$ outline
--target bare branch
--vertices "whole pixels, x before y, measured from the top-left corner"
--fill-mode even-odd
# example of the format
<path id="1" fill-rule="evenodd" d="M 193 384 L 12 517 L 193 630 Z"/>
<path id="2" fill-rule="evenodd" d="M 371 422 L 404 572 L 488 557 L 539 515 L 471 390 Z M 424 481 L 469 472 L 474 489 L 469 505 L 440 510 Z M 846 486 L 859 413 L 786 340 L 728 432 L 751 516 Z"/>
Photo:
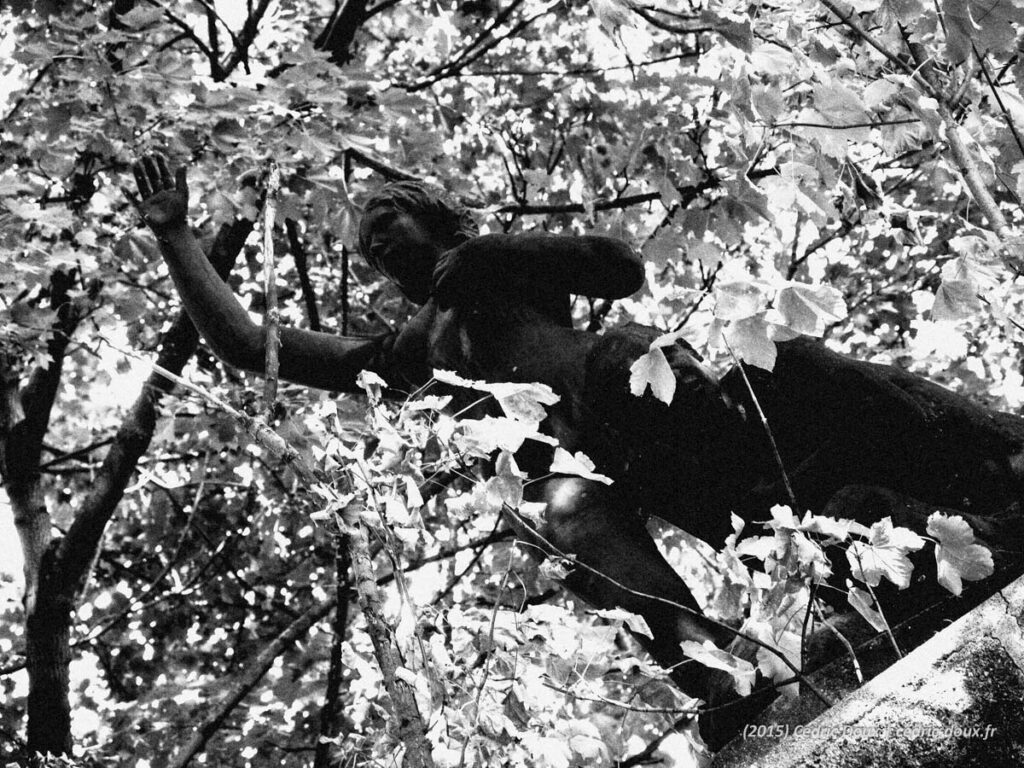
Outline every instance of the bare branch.
<path id="1" fill-rule="evenodd" d="M 106 525 L 120 500 L 142 454 L 148 449 L 156 424 L 156 408 L 160 401 L 172 388 L 173 384 L 161 376 L 151 375 L 117 432 L 89 493 L 57 552 L 58 563 L 65 593 L 76 592 L 87 573 Z M 165 335 L 158 359 L 163 367 L 180 371 L 198 346 L 198 333 L 183 309 Z M 222 228 L 211 249 L 210 258 L 220 275 L 225 278 L 253 225 L 249 220 L 239 220 Z"/>
<path id="2" fill-rule="evenodd" d="M 319 50 L 324 50 L 330 52 L 330 61 L 340 66 L 348 63 L 351 58 L 351 47 L 358 29 L 372 14 L 366 10 L 367 0 L 336 0 L 335 6 L 328 24 L 316 39 L 314 45 Z M 371 10 L 373 14 L 380 11 L 380 7 Z"/>
<path id="3" fill-rule="evenodd" d="M 248 58 L 248 50 L 255 39 L 259 24 L 266 12 L 270 4 L 270 0 L 260 0 L 259 4 L 254 8 L 251 14 L 247 17 L 235 47 L 221 68 L 221 80 L 226 79 L 237 66 Z"/>
<path id="4" fill-rule="evenodd" d="M 846 26 L 854 32 L 866 43 L 878 51 L 898 69 L 909 75 L 922 89 L 927 94 L 935 98 L 940 98 L 925 77 L 913 67 L 874 38 L 854 17 L 852 9 L 847 12 L 842 11 L 832 0 L 819 0 L 823 5 Z"/>
<path id="5" fill-rule="evenodd" d="M 171 768 L 184 768 L 204 749 L 207 742 L 222 726 L 232 712 L 256 686 L 278 657 L 297 640 L 305 635 L 311 627 L 326 616 L 334 608 L 336 598 L 312 607 L 294 621 L 284 630 L 263 650 L 247 664 L 243 672 L 234 682 L 234 687 L 204 720 L 195 727 L 195 733 L 170 763 Z"/>
<path id="6" fill-rule="evenodd" d="M 358 161 L 363 165 L 376 171 L 389 181 L 409 181 L 418 180 L 417 176 L 393 167 L 386 164 L 353 147 L 348 147 L 345 151 L 346 155 Z"/>
<path id="7" fill-rule="evenodd" d="M 407 749 L 405 763 L 412 768 L 433 768 L 433 762 L 424 722 L 418 708 L 412 686 L 398 673 L 403 667 L 400 651 L 395 643 L 393 632 L 384 619 L 383 605 L 374 570 L 365 524 L 357 519 L 346 526 L 356 592 L 398 725 L 395 732 Z M 332 479 L 307 462 L 297 450 L 262 420 L 254 418 L 232 407 L 212 394 L 192 384 L 175 373 L 162 367 L 158 363 L 153 365 L 153 375 L 161 375 L 199 395 L 233 417 L 271 455 L 290 466 L 307 486 L 318 485 L 324 488 L 332 487 Z M 178 761 L 177 767 L 186 764 Z"/>
<path id="8" fill-rule="evenodd" d="M 296 267 L 303 299 L 306 309 L 310 329 L 314 331 L 321 331 L 321 326 L 316 297 L 309 275 L 307 255 L 295 219 L 286 218 L 285 225 L 290 248 Z"/>

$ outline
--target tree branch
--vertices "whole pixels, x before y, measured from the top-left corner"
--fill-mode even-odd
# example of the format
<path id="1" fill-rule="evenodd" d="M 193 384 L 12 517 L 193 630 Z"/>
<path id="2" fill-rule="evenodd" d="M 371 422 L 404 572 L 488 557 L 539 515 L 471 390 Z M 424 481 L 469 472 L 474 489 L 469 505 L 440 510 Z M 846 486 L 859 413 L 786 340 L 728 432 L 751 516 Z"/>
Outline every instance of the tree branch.
<path id="1" fill-rule="evenodd" d="M 336 0 L 335 6 L 328 24 L 315 40 L 314 48 L 330 52 L 330 62 L 340 66 L 348 63 L 352 56 L 350 49 L 358 29 L 369 16 L 366 8 L 367 0 Z"/>
<path id="2" fill-rule="evenodd" d="M 567 203 L 565 204 L 508 204 L 495 209 L 492 213 L 499 214 L 504 213 L 518 215 L 539 215 L 563 213 L 587 213 L 588 207 L 581 203 Z M 600 200 L 593 203 L 592 210 L 606 210 L 621 209 L 654 201 L 659 201 L 663 198 L 660 192 L 650 192 L 608 200 Z"/>
<path id="3" fill-rule="evenodd" d="M 295 641 L 306 634 L 313 625 L 325 617 L 334 607 L 336 598 L 312 607 L 294 621 L 248 664 L 240 676 L 235 680 L 234 687 L 205 720 L 196 726 L 194 735 L 170 763 L 170 768 L 184 768 L 204 749 L 207 742 L 220 728 L 234 709 L 256 686 L 278 657 Z"/>
<path id="4" fill-rule="evenodd" d="M 388 165 L 368 155 L 362 151 L 350 146 L 344 150 L 347 156 L 358 161 L 363 165 L 376 171 L 389 181 L 414 181 L 419 179 L 414 175 Z"/>
<path id="5" fill-rule="evenodd" d="M 18 406 L 18 375 L 9 356 L 0 356 L 0 464 L 0 474 L 3 478 L 14 515 L 14 524 L 20 538 L 24 559 L 26 613 L 31 613 L 35 603 L 42 561 L 51 541 L 50 517 L 40 482 L 40 467 L 44 437 L 49 426 L 50 416 L 59 388 L 63 362 L 72 334 L 85 313 L 84 305 L 70 300 L 68 294 L 75 280 L 71 274 L 57 271 L 50 277 L 50 303 L 56 314 L 47 348 L 50 363 L 45 367 L 37 367 L 20 393 L 20 416 Z M 90 300 L 99 291 L 99 282 L 90 287 Z"/>
<path id="6" fill-rule="evenodd" d="M 259 4 L 254 8 L 251 14 L 247 17 L 242 30 L 238 37 L 238 41 L 228 59 L 221 67 L 221 80 L 226 79 L 237 66 L 248 58 L 248 50 L 257 35 L 259 23 L 269 7 L 270 0 L 260 0 Z"/>
<path id="7" fill-rule="evenodd" d="M 940 101 L 939 112 L 943 120 L 946 137 L 952 157 L 966 184 L 969 191 L 1001 241 L 1000 255 L 1005 263 L 1017 274 L 1024 270 L 1024 259 L 1010 251 L 1009 244 L 1017 238 L 982 178 L 976 161 L 967 148 L 959 125 L 955 120 L 948 106 Z"/>
<path id="8" fill-rule="evenodd" d="M 818 0 L 846 26 L 858 35 L 862 40 L 880 53 L 898 69 L 909 75 L 922 89 L 926 94 L 939 100 L 939 94 L 935 93 L 931 85 L 917 70 L 879 42 L 866 30 L 859 23 L 854 17 L 852 12 L 845 13 L 831 0 Z"/>
<path id="9" fill-rule="evenodd" d="M 173 384 L 164 377 L 151 374 L 121 425 L 80 510 L 58 549 L 56 568 L 63 581 L 62 588 L 67 595 L 76 592 L 89 569 L 106 525 L 120 500 L 141 456 L 148 449 L 156 424 L 157 406 L 164 395 L 171 391 Z M 181 311 L 164 336 L 158 359 L 163 367 L 180 372 L 198 345 L 198 333 L 185 311 Z M 254 223 L 247 220 L 238 220 L 232 224 L 223 226 L 210 250 L 209 258 L 222 278 L 226 278 Z"/>
<path id="10" fill-rule="evenodd" d="M 316 297 L 309 275 L 307 255 L 301 239 L 296 221 L 291 218 L 285 218 L 285 226 L 290 250 L 294 260 L 309 324 L 311 331 L 321 331 L 321 326 Z"/>
<path id="11" fill-rule="evenodd" d="M 265 356 L 264 407 L 270 421 L 274 412 L 277 396 L 279 368 L 280 328 L 280 311 L 278 305 L 276 270 L 273 240 L 273 231 L 276 215 L 277 196 L 280 185 L 280 171 L 276 163 L 272 161 L 267 179 L 262 226 L 262 246 L 263 256 L 265 309 L 263 321 Z"/>
<path id="12" fill-rule="evenodd" d="M 336 540 L 335 573 L 337 594 L 335 614 L 332 628 L 333 635 L 324 704 L 321 710 L 319 738 L 317 743 L 313 768 L 329 768 L 331 760 L 331 740 L 338 734 L 336 722 L 338 718 L 339 700 L 343 670 L 342 646 L 348 625 L 348 611 L 352 585 L 349 576 L 350 562 L 348 541 L 343 537 Z"/>
<path id="13" fill-rule="evenodd" d="M 396 734 L 406 748 L 405 764 L 411 768 L 434 768 L 424 721 L 419 711 L 412 686 L 397 673 L 403 666 L 400 651 L 384 618 L 383 605 L 374 570 L 365 524 L 358 519 L 345 524 L 355 587 L 386 688 L 390 697 L 396 724 Z M 328 489 L 333 487 L 331 478 L 307 462 L 297 450 L 262 420 L 254 418 L 232 407 L 220 399 L 183 379 L 177 374 L 162 367 L 158 363 L 153 365 L 153 372 L 184 386 L 229 414 L 265 449 L 275 458 L 288 464 L 307 487 L 317 486 Z"/>

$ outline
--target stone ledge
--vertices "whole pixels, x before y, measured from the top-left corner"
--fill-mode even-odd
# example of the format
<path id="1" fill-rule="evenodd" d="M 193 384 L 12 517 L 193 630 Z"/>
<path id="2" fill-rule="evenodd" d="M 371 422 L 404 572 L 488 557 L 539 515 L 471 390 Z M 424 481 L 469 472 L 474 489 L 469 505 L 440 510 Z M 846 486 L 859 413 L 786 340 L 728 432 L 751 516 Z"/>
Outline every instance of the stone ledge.
<path id="1" fill-rule="evenodd" d="M 1024 765 L 1024 577 L 1017 579 L 809 723 L 787 711 L 786 703 L 779 699 L 752 728 L 761 729 L 738 739 L 717 755 L 713 763 L 716 768 L 814 766 L 829 768 L 871 766 L 999 766 Z"/>

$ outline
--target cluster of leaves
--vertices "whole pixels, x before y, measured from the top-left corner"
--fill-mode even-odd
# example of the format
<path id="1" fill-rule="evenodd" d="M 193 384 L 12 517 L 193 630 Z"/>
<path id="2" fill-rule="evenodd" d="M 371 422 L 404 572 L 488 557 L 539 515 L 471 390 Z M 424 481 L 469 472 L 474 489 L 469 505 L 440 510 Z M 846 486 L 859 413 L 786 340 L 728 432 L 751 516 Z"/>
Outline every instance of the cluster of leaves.
<path id="1" fill-rule="evenodd" d="M 844 552 L 850 578 L 845 579 L 847 601 L 878 633 L 891 631 L 874 591 L 883 578 L 902 590 L 910 586 L 914 564 L 909 557 L 930 542 L 934 545 L 937 581 L 956 596 L 961 593 L 964 580 L 977 581 L 994 573 L 991 551 L 975 541 L 973 531 L 963 517 L 935 512 L 927 519 L 926 538 L 885 518 L 868 527 L 854 521 L 807 513 L 799 517 L 787 506 L 775 506 L 765 527 L 771 533 L 740 538 L 745 522 L 733 517 L 733 531 L 719 553 L 704 543 L 687 536 L 688 544 L 704 554 L 696 563 L 701 567 L 682 572 L 708 616 L 739 626 L 739 636 L 761 643 L 750 660 L 720 650 L 703 648 L 697 643 L 684 643 L 688 655 L 707 666 L 728 671 L 733 676 L 738 694 L 749 694 L 757 671 L 780 686 L 784 692 L 796 695 L 797 686 L 788 684 L 803 661 L 802 651 L 811 611 L 821 616 L 822 609 L 809 604 L 822 584 L 844 591 L 828 580 L 835 575 L 831 557 Z M 761 564 L 757 571 L 746 565 L 755 561 Z"/>
<path id="2" fill-rule="evenodd" d="M 7 101 L 0 126 L 0 352 L 12 355 L 20 374 L 46 363 L 54 315 L 45 298 L 53 271 L 74 271 L 70 297 L 88 312 L 68 359 L 48 438 L 45 487 L 54 522 L 61 530 L 73 519 L 139 373 L 105 342 L 151 350 L 176 305 L 167 275 L 123 191 L 132 161 L 154 147 L 189 165 L 196 226 L 208 237 L 216 225 L 258 214 L 252 174 L 274 157 L 282 171 L 280 254 L 280 294 L 285 322 L 314 324 L 295 288 L 308 278 L 327 331 L 373 332 L 401 322 L 410 308 L 353 253 L 359 201 L 382 181 L 374 167 L 437 181 L 482 212 L 484 230 L 590 231 L 626 238 L 644 255 L 650 279 L 644 293 L 617 306 L 577 301 L 581 323 L 635 319 L 770 368 L 775 338 L 811 332 L 863 357 L 903 363 L 1002 407 L 1024 404 L 1016 325 L 1024 300 L 1007 252 L 1016 245 L 967 194 L 963 167 L 949 151 L 951 126 L 959 125 L 973 169 L 1012 226 L 1020 220 L 1024 153 L 1019 136 L 1024 72 L 1017 54 L 1022 11 L 1017 2 L 802 2 L 775 9 L 722 0 L 641 6 L 611 0 L 378 3 L 357 19 L 345 57 L 316 48 L 322 3 L 252 3 L 244 20 L 233 3 L 114 4 L 74 1 L 0 10 L 10 50 L 0 67 Z M 156 439 L 108 532 L 80 612 L 74 650 L 82 668 L 72 691 L 82 744 L 103 757 L 168 754 L 229 677 L 304 609 L 330 596 L 337 582 L 333 539 L 307 520 L 318 509 L 295 488 L 293 476 L 257 448 L 240 449 L 236 424 L 187 397 L 167 404 Z M 428 701 L 432 723 L 452 721 L 444 749 L 494 756 L 514 743 L 524 760 L 556 765 L 636 752 L 671 717 L 608 705 L 643 690 L 641 709 L 686 709 L 664 686 L 632 684 L 654 675 L 641 661 L 609 662 L 609 643 L 545 646 L 565 625 L 578 637 L 607 634 L 618 619 L 578 615 L 562 604 L 513 609 L 547 589 L 541 577 L 508 578 L 509 546 L 488 546 L 449 591 L 450 608 L 419 614 L 427 647 L 440 643 L 455 667 L 439 664 L 447 692 L 462 691 L 459 706 Z M 462 572 L 503 505 L 519 501 L 524 480 L 506 456 L 494 477 L 455 499 L 416 505 L 423 458 L 406 458 L 410 445 L 437 462 L 445 433 L 463 456 L 533 438 L 519 410 L 450 429 L 428 411 L 403 412 L 391 438 L 379 418 L 367 427 L 360 406 L 284 389 L 290 412 L 281 431 L 300 448 L 340 441 L 373 448 L 366 463 L 391 531 L 387 548 L 417 573 L 437 567 L 447 583 Z M 237 721 L 245 726 L 210 743 L 211 761 L 308 763 L 301 749 L 314 742 L 332 633 L 316 628 L 304 646 L 286 651 Z M 738 570 L 739 554 L 722 551 L 722 595 L 740 594 L 749 631 L 793 656 L 792 629 L 774 617 L 798 611 L 788 573 L 818 576 L 828 561 L 815 549 L 831 536 L 790 523 L 775 529 L 789 543 L 763 559 L 775 582 Z M 384 755 L 379 680 L 364 633 L 346 639 L 346 715 L 359 725 L 340 741 L 369 755 Z M 849 529 L 841 541 L 860 558 L 850 599 L 873 617 L 869 585 L 903 573 L 907 535 Z M 961 521 L 936 518 L 929 527 L 943 584 L 983 575 L 986 563 Z M 634 371 L 633 390 L 671 400 L 673 383 L 659 350 L 672 336 L 658 341 Z M 202 352 L 189 376 L 235 402 L 251 383 Z M 24 680 L 3 676 L 2 733 L 19 732 Z M 262 307 L 257 255 L 251 254 L 232 282 L 248 307 Z M 19 621 L 1 621 L 0 652 L 13 655 L 23 641 Z M 545 654 L 574 661 L 545 677 L 539 660 Z M 559 455 L 558 471 L 589 472 L 581 458 Z M 532 676 L 529 691 L 513 689 L 508 669 Z M 587 697 L 567 698 L 542 683 L 584 692 Z M 16 595 L 4 612 L 18 615 Z"/>
<path id="3" fill-rule="evenodd" d="M 381 401 L 384 381 L 365 371 L 360 379 L 370 402 L 366 425 L 339 414 L 334 403 L 323 406 L 310 456 L 338 479 L 335 486 L 315 488 L 325 504 L 312 518 L 343 531 L 357 522 L 375 532 L 395 583 L 387 608 L 403 662 L 395 676 L 413 686 L 438 766 L 517 764 L 553 768 L 604 761 L 640 751 L 660 729 L 650 716 L 684 715 L 696 706 L 668 682 L 663 673 L 638 657 L 622 626 L 649 634 L 642 618 L 620 611 L 591 611 L 581 617 L 568 604 L 551 601 L 551 578 L 560 579 L 572 565 L 570 552 L 537 570 L 525 556 L 536 544 L 514 541 L 487 549 L 506 512 L 541 523 L 545 504 L 523 501 L 525 487 L 533 481 L 517 468 L 512 454 L 528 439 L 558 445 L 538 428 L 548 406 L 559 398 L 541 384 L 492 384 L 436 370 L 432 383 L 397 407 Z M 380 699 L 383 682 L 366 635 L 356 630 L 344 644 L 345 666 L 351 669 L 348 710 L 354 713 L 351 734 L 335 739 L 343 750 L 362 750 L 368 759 L 384 760 L 404 747 L 393 738 L 366 738 L 383 727 Z M 586 456 L 555 447 L 550 471 L 606 482 Z M 501 415 L 455 418 L 443 412 L 466 397 L 466 388 L 476 392 L 468 409 L 495 403 Z M 689 746 L 678 756 L 683 766 L 704 750 L 692 722 L 673 736 Z M 461 479 L 449 490 L 423 498 L 435 477 L 456 475 Z M 463 582 L 474 568 L 483 576 L 472 586 L 477 598 L 467 604 Z M 438 553 L 454 550 L 462 555 L 438 566 Z M 495 452 L 498 456 L 494 473 L 485 471 Z M 455 394 L 432 394 L 440 384 Z M 614 651 L 617 635 L 628 650 Z"/>
<path id="4" fill-rule="evenodd" d="M 405 663 L 397 675 L 414 686 L 419 710 L 426 721 L 437 765 L 516 763 L 557 768 L 618 756 L 640 736 L 623 731 L 622 716 L 630 711 L 698 713 L 701 703 L 655 683 L 663 677 L 630 653 L 610 654 L 611 642 L 624 624 L 633 632 L 650 634 L 642 618 L 621 610 L 596 612 L 600 623 L 580 625 L 562 606 L 509 603 L 511 582 L 523 583 L 522 562 L 509 555 L 502 571 L 499 559 L 491 559 L 498 591 L 493 607 L 473 610 L 447 603 L 451 580 L 437 593 L 407 584 L 403 571 L 439 545 L 437 534 L 472 525 L 497 525 L 504 511 L 541 526 L 546 505 L 524 500 L 524 487 L 533 481 L 518 469 L 512 455 L 527 439 L 558 445 L 538 430 L 546 410 L 559 399 L 543 384 L 491 384 L 436 370 L 432 383 L 487 393 L 469 408 L 492 399 L 503 415 L 455 419 L 442 413 L 452 405 L 453 395 L 421 395 L 389 409 L 380 399 L 385 383 L 370 373 L 361 378 L 370 400 L 371 444 L 364 429 L 349 433 L 335 417 L 325 419 L 324 447 L 316 457 L 343 475 L 343 496 L 323 491 L 330 504 L 314 518 L 337 521 L 342 529 L 358 520 L 378 532 L 398 584 L 391 618 Z M 939 584 L 960 595 L 963 580 L 982 580 L 994 571 L 990 550 L 977 543 L 965 519 L 936 512 L 927 519 L 928 539 L 885 518 L 870 527 L 808 512 L 801 519 L 787 506 L 776 506 L 765 527 L 770 534 L 741 538 L 745 523 L 734 515 L 733 531 L 720 551 L 686 534 L 687 545 L 699 554 L 700 569 L 681 572 L 709 617 L 737 628 L 737 642 L 757 643 L 751 657 L 685 640 L 683 652 L 699 663 L 732 674 L 737 694 L 749 695 L 759 673 L 795 696 L 813 590 L 834 576 L 830 552 L 845 552 L 851 579 L 845 580 L 848 603 L 880 633 L 890 630 L 873 590 L 884 577 L 899 589 L 908 588 L 913 567 L 910 556 L 932 541 Z M 555 447 L 550 472 L 607 482 L 585 455 Z M 701 762 L 705 750 L 692 724 L 676 732 L 679 766 Z M 420 490 L 433 476 L 461 474 L 463 488 L 425 501 Z M 575 566 L 572 553 L 549 551 L 542 575 L 559 580 Z M 415 591 L 430 595 L 430 609 L 416 609 Z M 378 756 L 402 746 L 385 740 Z M 478 473 L 498 453 L 493 473 Z M 364 656 L 359 667 L 368 669 L 372 661 Z"/>

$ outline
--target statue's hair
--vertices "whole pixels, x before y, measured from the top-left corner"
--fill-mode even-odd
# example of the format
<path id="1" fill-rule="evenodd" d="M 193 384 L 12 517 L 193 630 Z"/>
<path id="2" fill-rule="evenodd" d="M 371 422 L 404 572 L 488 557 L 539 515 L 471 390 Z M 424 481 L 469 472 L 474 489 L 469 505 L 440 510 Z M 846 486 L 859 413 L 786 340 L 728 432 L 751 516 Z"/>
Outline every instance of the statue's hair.
<path id="1" fill-rule="evenodd" d="M 381 269 L 381 265 L 376 263 L 369 251 L 370 232 L 367 226 L 371 214 L 381 209 L 390 209 L 410 215 L 425 225 L 429 231 L 443 243 L 445 249 L 451 248 L 479 234 L 479 229 L 469 210 L 443 191 L 420 181 L 401 181 L 386 185 L 369 199 L 365 205 L 359 229 L 359 247 L 362 254 L 374 268 Z"/>

